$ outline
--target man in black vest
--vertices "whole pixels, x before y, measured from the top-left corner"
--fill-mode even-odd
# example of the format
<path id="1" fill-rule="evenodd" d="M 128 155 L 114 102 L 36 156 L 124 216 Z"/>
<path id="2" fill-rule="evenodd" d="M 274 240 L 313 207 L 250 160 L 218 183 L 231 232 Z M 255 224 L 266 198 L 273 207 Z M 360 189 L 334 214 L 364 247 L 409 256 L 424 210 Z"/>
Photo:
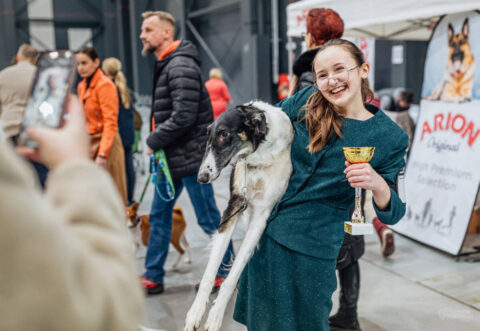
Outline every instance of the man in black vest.
<path id="1" fill-rule="evenodd" d="M 175 20 L 170 13 L 159 11 L 142 13 L 143 20 L 140 38 L 143 44 L 142 56 L 154 54 L 158 60 L 155 64 L 152 97 L 152 109 L 151 113 L 152 131 L 147 139 L 147 153 L 150 154 L 162 148 L 165 152 L 175 188 L 175 198 L 170 201 L 164 201 L 156 189 L 150 213 L 150 222 L 151 228 L 145 264 L 146 271 L 141 281 L 148 294 L 157 294 L 163 292 L 164 265 L 168 251 L 171 233 L 173 207 L 183 188 L 186 187 L 200 226 L 209 236 L 216 232 L 220 219 L 220 215 L 215 202 L 212 184 L 198 184 L 197 173 L 202 160 L 207 138 L 207 127 L 213 120 L 213 114 L 209 97 L 201 76 L 199 56 L 197 49 L 191 42 L 184 40 L 174 40 Z M 231 243 L 218 272 L 214 287 L 218 289 L 227 273 L 226 265 L 230 264 L 233 250 Z"/>

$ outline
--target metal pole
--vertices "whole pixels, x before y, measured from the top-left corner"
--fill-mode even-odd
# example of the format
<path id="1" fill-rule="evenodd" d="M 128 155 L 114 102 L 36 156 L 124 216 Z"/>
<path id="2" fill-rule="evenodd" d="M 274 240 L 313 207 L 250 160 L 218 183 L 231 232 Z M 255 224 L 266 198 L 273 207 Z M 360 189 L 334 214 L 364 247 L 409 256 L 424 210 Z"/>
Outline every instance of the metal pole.
<path id="1" fill-rule="evenodd" d="M 187 13 L 186 14 L 187 9 L 186 5 L 185 0 L 180 0 L 178 1 L 181 9 L 181 14 L 178 20 L 179 21 L 180 33 L 179 37 L 177 39 L 183 40 L 186 39 L 186 28 L 185 21 Z"/>
<path id="2" fill-rule="evenodd" d="M 279 34 L 278 11 L 278 0 L 271 0 L 271 5 L 272 27 L 272 49 L 273 47 L 272 54 L 272 80 L 274 84 L 278 84 L 279 68 L 279 38 L 278 34 Z"/>
<path id="3" fill-rule="evenodd" d="M 136 12 L 134 0 L 129 0 L 129 10 L 130 28 L 131 48 L 133 76 L 133 90 L 138 93 L 140 88 L 139 83 L 138 60 L 137 38 L 138 38 L 136 31 Z"/>
<path id="4" fill-rule="evenodd" d="M 292 81 L 293 73 L 292 52 L 292 46 L 293 42 L 291 37 L 288 37 L 288 67 L 289 79 L 290 83 Z"/>

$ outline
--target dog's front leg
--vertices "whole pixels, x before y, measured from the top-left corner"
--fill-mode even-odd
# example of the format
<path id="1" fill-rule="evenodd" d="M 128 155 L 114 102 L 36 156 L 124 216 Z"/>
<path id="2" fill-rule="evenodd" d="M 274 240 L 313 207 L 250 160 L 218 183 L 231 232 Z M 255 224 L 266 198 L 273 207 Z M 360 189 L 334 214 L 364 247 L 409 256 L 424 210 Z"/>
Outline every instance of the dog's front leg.
<path id="1" fill-rule="evenodd" d="M 231 297 L 236 287 L 241 274 L 244 268 L 250 259 L 265 229 L 267 220 L 271 212 L 271 208 L 261 208 L 260 212 L 253 211 L 251 220 L 240 248 L 228 276 L 222 284 L 218 295 L 211 309 L 204 327 L 206 331 L 216 331 L 220 329 L 226 308 Z"/>
<path id="2" fill-rule="evenodd" d="M 234 228 L 234 226 L 230 226 L 225 232 L 214 234 L 210 257 L 206 269 L 200 283 L 200 287 L 193 303 L 187 314 L 184 331 L 193 331 L 199 328 L 202 318 L 209 302 L 209 296 L 214 284 L 215 277 L 222 261 L 224 255 L 227 250 Z"/>

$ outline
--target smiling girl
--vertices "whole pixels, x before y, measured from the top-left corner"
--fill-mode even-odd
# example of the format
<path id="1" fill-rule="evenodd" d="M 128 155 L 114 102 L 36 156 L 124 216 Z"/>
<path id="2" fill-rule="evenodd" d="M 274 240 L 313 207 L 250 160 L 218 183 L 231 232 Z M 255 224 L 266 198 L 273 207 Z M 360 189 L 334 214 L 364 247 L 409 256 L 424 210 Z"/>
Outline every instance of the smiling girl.
<path id="1" fill-rule="evenodd" d="M 319 49 L 313 63 L 317 86 L 305 88 L 281 103 L 282 109 L 290 118 L 295 129 L 291 155 L 294 170 L 285 194 L 273 210 L 257 250 L 242 274 L 233 318 L 247 326 L 249 330 L 329 330 L 328 318 L 332 305 L 331 298 L 336 286 L 335 266 L 337 257 L 344 237 L 343 222 L 349 218 L 349 208 L 354 200 L 354 187 L 372 190 L 374 208 L 382 223 L 393 224 L 398 222 L 405 213 L 405 207 L 393 188 L 398 172 L 403 168 L 405 151 L 408 145 L 408 136 L 380 110 L 374 106 L 367 104 L 373 95 L 369 87 L 367 78 L 370 68 L 364 61 L 362 52 L 353 44 L 345 40 L 335 39 L 326 43 Z M 350 164 L 345 161 L 342 148 L 348 146 L 375 146 L 375 153 L 370 163 Z"/>

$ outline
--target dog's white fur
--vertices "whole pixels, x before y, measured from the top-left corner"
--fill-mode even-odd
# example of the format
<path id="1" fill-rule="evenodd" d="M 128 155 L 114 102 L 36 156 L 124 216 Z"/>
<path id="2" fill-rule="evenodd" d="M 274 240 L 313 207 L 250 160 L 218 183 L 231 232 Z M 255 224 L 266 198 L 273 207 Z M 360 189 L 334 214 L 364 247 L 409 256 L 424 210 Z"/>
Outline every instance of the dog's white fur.
<path id="1" fill-rule="evenodd" d="M 290 154 L 293 137 L 293 129 L 289 118 L 279 109 L 263 102 L 256 101 L 250 104 L 264 111 L 265 113 L 268 130 L 265 140 L 259 145 L 256 151 L 252 153 L 253 148 L 243 148 L 231 162 L 235 164 L 235 181 L 233 188 L 240 193 L 245 181 L 244 170 L 247 165 L 246 185 L 248 189 L 247 197 L 248 207 L 238 218 L 247 222 L 248 226 L 245 236 L 228 276 L 223 283 L 210 311 L 204 329 L 211 331 L 215 331 L 220 329 L 226 307 L 235 289 L 242 271 L 253 254 L 259 240 L 265 229 L 267 220 L 274 206 L 284 194 L 287 187 L 292 170 Z M 209 298 L 214 282 L 215 276 L 226 251 L 236 224 L 236 220 L 223 232 L 214 236 L 211 254 L 196 297 L 187 314 L 184 331 L 192 331 L 199 328 L 203 316 L 209 302 Z M 206 155 L 200 171 L 208 168 L 214 179 L 218 176 L 221 169 L 216 169 L 213 155 Z M 246 159 L 239 156 L 247 154 Z"/>
<path id="2" fill-rule="evenodd" d="M 142 246 L 145 247 L 141 239 L 141 236 L 140 221 L 137 225 L 133 226 L 129 226 L 129 236 L 131 240 L 131 243 L 134 245 L 133 248 L 135 255 L 137 255 L 139 250 Z"/>

